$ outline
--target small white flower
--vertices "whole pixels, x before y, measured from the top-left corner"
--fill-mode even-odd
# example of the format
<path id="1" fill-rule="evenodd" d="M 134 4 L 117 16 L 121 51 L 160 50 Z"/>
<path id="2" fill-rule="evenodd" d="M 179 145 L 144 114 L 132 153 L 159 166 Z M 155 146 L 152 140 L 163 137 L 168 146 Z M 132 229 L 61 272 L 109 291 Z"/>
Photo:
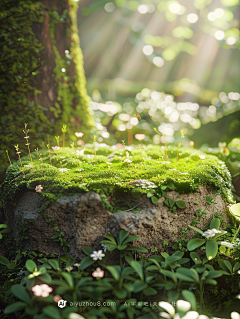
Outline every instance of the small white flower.
<path id="1" fill-rule="evenodd" d="M 84 317 L 76 313 L 70 313 L 68 318 L 71 319 L 86 319 Z"/>
<path id="2" fill-rule="evenodd" d="M 205 159 L 205 155 L 200 154 L 199 156 L 201 159 Z"/>
<path id="3" fill-rule="evenodd" d="M 104 277 L 104 271 L 102 270 L 98 267 L 96 270 L 96 272 L 95 270 L 92 274 L 93 277 L 101 278 Z"/>
<path id="4" fill-rule="evenodd" d="M 37 296 L 45 298 L 49 296 L 49 293 L 53 291 L 53 289 L 46 284 L 43 284 L 39 285 L 34 285 L 36 286 L 32 287 L 32 291 L 33 291 L 35 296 Z"/>
<path id="5" fill-rule="evenodd" d="M 97 259 L 102 260 L 102 257 L 106 256 L 104 255 L 106 254 L 102 254 L 102 250 L 97 251 L 99 252 L 95 251 L 92 252 L 94 253 L 89 256 L 92 258 L 94 259 L 92 260 L 99 260 Z"/>
<path id="6" fill-rule="evenodd" d="M 210 229 L 206 231 L 201 235 L 204 236 L 207 238 L 214 237 L 217 233 L 221 233 L 222 232 L 215 229 Z"/>
<path id="7" fill-rule="evenodd" d="M 41 192 L 43 188 L 41 185 L 37 185 L 39 186 L 36 186 L 35 191 L 37 192 Z"/>
<path id="8" fill-rule="evenodd" d="M 75 135 L 78 137 L 82 137 L 84 134 L 85 133 L 79 132 L 75 132 Z"/>
<path id="9" fill-rule="evenodd" d="M 181 311 L 186 312 L 189 310 L 190 310 L 191 306 L 192 305 L 188 302 L 183 300 L 178 300 L 176 304 L 178 309 Z"/>
<path id="10" fill-rule="evenodd" d="M 182 319 L 198 319 L 199 317 L 199 313 L 195 311 L 190 311 L 188 312 L 187 312 L 185 316 L 182 317 Z"/>
<path id="11" fill-rule="evenodd" d="M 229 242 L 224 241 L 220 243 L 222 244 L 221 245 L 231 248 L 233 248 L 237 245 L 233 244 L 229 243 Z"/>
<path id="12" fill-rule="evenodd" d="M 75 263 L 74 265 L 75 267 L 79 267 L 81 265 L 79 263 Z"/>
<path id="13" fill-rule="evenodd" d="M 85 148 L 80 151 L 78 149 L 76 152 L 77 157 L 78 156 L 83 156 L 84 154 Z"/>
<path id="14" fill-rule="evenodd" d="M 125 159 L 124 162 L 131 163 L 132 161 L 128 159 Z"/>
<path id="15" fill-rule="evenodd" d="M 67 171 L 71 169 L 63 168 L 59 168 L 59 169 L 62 173 Z"/>
<path id="16" fill-rule="evenodd" d="M 237 312 L 232 312 L 230 316 L 231 316 L 231 319 L 240 319 L 240 314 Z"/>
<path id="17" fill-rule="evenodd" d="M 53 146 L 52 149 L 55 151 L 59 150 L 61 148 L 57 146 Z"/>
<path id="18" fill-rule="evenodd" d="M 167 302 L 162 301 L 158 303 L 159 306 L 167 311 L 171 317 L 169 318 L 174 317 L 175 313 L 175 310 L 173 306 Z"/>
<path id="19" fill-rule="evenodd" d="M 70 271 L 74 268 L 71 266 L 69 266 L 65 268 L 68 272 L 72 272 Z"/>

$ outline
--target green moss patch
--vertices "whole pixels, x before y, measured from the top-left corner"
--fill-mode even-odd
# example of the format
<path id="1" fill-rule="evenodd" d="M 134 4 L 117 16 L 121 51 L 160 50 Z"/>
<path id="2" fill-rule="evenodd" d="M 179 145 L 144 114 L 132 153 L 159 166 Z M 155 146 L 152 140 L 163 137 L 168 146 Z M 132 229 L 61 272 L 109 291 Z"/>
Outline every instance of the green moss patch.
<path id="1" fill-rule="evenodd" d="M 123 192 L 130 191 L 136 187 L 133 182 L 135 180 L 148 180 L 155 184 L 156 192 L 161 186 L 173 183 L 176 190 L 180 193 L 186 193 L 196 191 L 200 185 L 207 185 L 220 190 L 230 204 L 234 202 L 232 191 L 233 187 L 231 181 L 231 176 L 224 162 L 220 161 L 217 157 L 200 152 L 195 150 L 183 148 L 179 150 L 178 159 L 176 163 L 177 148 L 172 147 L 168 147 L 168 160 L 165 159 L 165 151 L 162 147 L 150 145 L 143 149 L 142 154 L 139 147 L 129 147 L 125 150 L 107 146 L 98 145 L 96 152 L 96 159 L 97 163 L 95 163 L 95 151 L 93 145 L 87 144 L 82 156 L 81 148 L 62 148 L 58 151 L 51 151 L 51 157 L 52 165 L 50 165 L 50 158 L 47 150 L 39 150 L 43 161 L 43 165 L 36 152 L 32 153 L 34 168 L 32 167 L 29 155 L 22 158 L 25 177 L 23 175 L 19 161 L 8 167 L 7 172 L 7 176 L 0 188 L 0 202 L 7 201 L 13 202 L 17 194 L 21 191 L 29 189 L 34 190 L 37 185 L 43 186 L 42 195 L 55 199 L 63 195 L 72 195 L 78 193 L 84 193 L 91 190 L 99 192 L 104 189 L 111 191 L 119 191 Z M 139 193 L 147 193 L 153 184 L 149 186 L 138 186 Z M 126 152 L 130 162 L 126 162 Z"/>

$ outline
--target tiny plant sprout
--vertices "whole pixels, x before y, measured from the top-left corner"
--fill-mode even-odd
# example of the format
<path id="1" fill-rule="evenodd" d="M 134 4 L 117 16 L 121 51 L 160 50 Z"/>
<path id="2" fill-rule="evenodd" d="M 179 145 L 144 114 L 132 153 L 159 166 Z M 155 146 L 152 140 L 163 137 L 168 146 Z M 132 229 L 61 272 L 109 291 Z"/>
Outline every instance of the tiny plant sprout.
<path id="1" fill-rule="evenodd" d="M 157 134 L 162 135 L 164 138 L 165 143 L 165 147 L 166 159 L 168 159 L 167 151 L 167 147 L 165 135 L 161 133 L 158 132 L 155 126 L 154 130 Z"/>
<path id="2" fill-rule="evenodd" d="M 10 163 L 10 165 L 12 165 L 8 152 L 8 150 L 6 150 L 7 156 Z"/>
<path id="3" fill-rule="evenodd" d="M 185 138 L 185 136 L 183 130 L 180 130 L 181 138 Z"/>
<path id="4" fill-rule="evenodd" d="M 96 136 L 95 134 L 93 138 L 94 144 L 95 158 L 95 164 L 97 164 L 96 155 Z"/>
<path id="5" fill-rule="evenodd" d="M 178 144 L 177 152 L 176 163 L 178 162 L 178 161 L 179 148 L 181 147 L 181 143 Z"/>
<path id="6" fill-rule="evenodd" d="M 126 159 L 128 157 L 127 154 L 127 152 L 125 146 L 125 140 L 123 140 L 121 141 L 125 151 Z"/>
<path id="7" fill-rule="evenodd" d="M 76 155 L 74 152 L 74 154 L 76 161 L 77 166 L 80 174 L 80 176 L 83 182 L 83 179 L 80 168 L 77 161 Z M 74 142 L 71 144 L 70 145 L 73 149 L 74 147 Z"/>
<path id="8" fill-rule="evenodd" d="M 39 160 L 41 160 L 43 168 L 44 167 L 45 168 L 43 164 L 43 161 L 39 153 L 38 148 L 34 150 L 37 152 L 37 153 L 39 157 Z"/>
<path id="9" fill-rule="evenodd" d="M 55 136 L 56 142 L 57 140 L 57 145 L 59 148 L 60 150 L 59 141 L 60 136 Z M 60 156 L 60 151 L 59 154 Z"/>
<path id="10" fill-rule="evenodd" d="M 24 144 L 28 146 L 28 149 L 32 165 L 34 168 L 32 157 L 31 158 L 30 146 L 29 148 L 30 143 L 28 143 L 28 140 L 29 136 L 27 136 L 28 131 L 29 133 L 29 129 L 27 129 L 27 127 L 28 123 L 25 123 L 25 130 L 22 131 L 24 132 L 26 136 L 24 138 L 26 139 L 27 143 L 28 144 Z"/>
<path id="11" fill-rule="evenodd" d="M 67 125 L 63 124 L 62 133 L 63 131 L 63 147 L 65 147 L 65 134 L 67 130 Z"/>
<path id="12" fill-rule="evenodd" d="M 19 149 L 17 144 L 16 146 L 14 146 L 17 152 L 16 151 L 16 155 L 17 153 L 20 161 L 21 167 L 25 178 L 25 173 L 23 168 L 21 159 L 20 156 L 21 151 L 20 153 L 19 150 Z"/>
<path id="13" fill-rule="evenodd" d="M 50 164 L 52 165 L 50 153 L 50 144 L 47 144 L 48 151 L 50 160 Z"/>

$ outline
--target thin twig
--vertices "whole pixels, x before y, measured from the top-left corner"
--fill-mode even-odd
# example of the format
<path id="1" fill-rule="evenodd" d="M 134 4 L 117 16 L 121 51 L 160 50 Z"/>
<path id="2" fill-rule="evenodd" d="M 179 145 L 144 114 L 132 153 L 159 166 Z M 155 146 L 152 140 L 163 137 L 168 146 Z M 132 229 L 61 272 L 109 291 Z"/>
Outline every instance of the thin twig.
<path id="1" fill-rule="evenodd" d="M 141 204 L 147 201 L 148 199 L 148 197 L 145 201 L 141 202 L 135 206 L 127 210 L 121 211 L 116 213 L 118 213 L 125 212 L 133 210 L 135 208 Z"/>

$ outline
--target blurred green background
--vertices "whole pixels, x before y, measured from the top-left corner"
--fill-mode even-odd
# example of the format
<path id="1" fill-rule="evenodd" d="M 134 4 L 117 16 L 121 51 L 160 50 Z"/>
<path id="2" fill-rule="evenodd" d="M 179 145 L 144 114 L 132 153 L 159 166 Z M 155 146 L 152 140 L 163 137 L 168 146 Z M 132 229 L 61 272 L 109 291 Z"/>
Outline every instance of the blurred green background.
<path id="1" fill-rule="evenodd" d="M 129 140 L 129 144 L 136 142 L 135 135 L 141 133 L 146 134 L 143 143 L 159 143 L 161 137 L 154 132 L 154 127 L 164 134 L 169 143 L 184 142 L 180 139 L 180 130 L 184 131 L 186 145 L 192 139 L 198 148 L 204 143 L 214 147 L 220 142 L 230 142 L 232 138 L 240 136 L 240 57 L 239 26 L 240 8 L 238 0 L 190 0 L 172 1 L 147 0 L 141 1 L 117 0 L 112 2 L 83 0 L 79 2 L 78 23 L 81 42 L 84 58 L 88 92 L 94 101 L 90 103 L 90 112 L 95 118 L 100 142 L 113 143 Z"/>

